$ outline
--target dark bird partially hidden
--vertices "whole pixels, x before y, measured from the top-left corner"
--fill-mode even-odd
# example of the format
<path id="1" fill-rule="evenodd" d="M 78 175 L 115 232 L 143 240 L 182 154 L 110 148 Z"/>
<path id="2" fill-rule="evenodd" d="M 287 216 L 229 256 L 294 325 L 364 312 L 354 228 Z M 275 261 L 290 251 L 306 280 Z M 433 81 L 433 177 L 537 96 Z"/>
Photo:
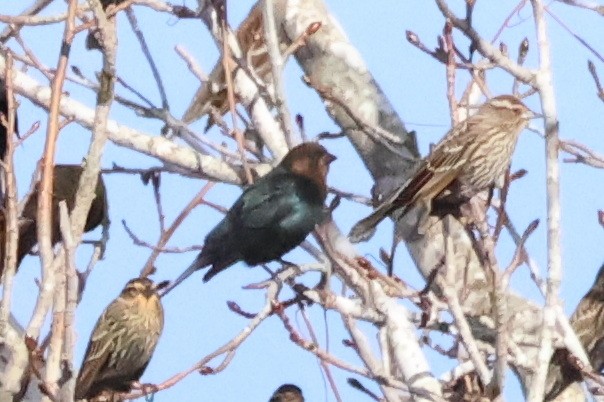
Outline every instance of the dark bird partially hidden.
<path id="1" fill-rule="evenodd" d="M 5 121 L 8 121 L 8 104 L 7 93 L 5 84 L 4 80 L 0 79 L 0 112 L 4 117 Z M 7 127 L 0 120 L 0 159 L 4 160 L 6 153 L 7 141 L 13 140 L 11 138 L 7 138 Z M 18 118 L 15 110 L 15 119 L 14 128 L 15 132 L 18 132 Z"/>
<path id="2" fill-rule="evenodd" d="M 421 161 L 416 171 L 406 183 L 388 196 L 372 214 L 357 223 L 352 229 L 349 235 L 351 242 L 364 241 L 371 237 L 377 225 L 388 216 L 400 209 L 400 217 L 410 210 L 416 204 L 423 203 L 428 211 L 450 211 L 468 200 L 481 191 L 489 189 L 507 170 L 519 135 L 534 115 L 519 99 L 510 95 L 502 95 L 491 99 L 479 107 L 476 113 L 454 127 L 444 136 L 429 155 Z"/>
<path id="3" fill-rule="evenodd" d="M 336 158 L 321 145 L 314 143 L 305 143 L 292 149 L 274 169 L 245 190 L 218 224 L 206 236 L 203 248 L 193 263 L 165 290 L 164 295 L 197 270 L 209 266 L 210 270 L 204 275 L 204 282 L 236 262 L 243 261 L 252 266 L 278 259 L 301 243 L 316 226 L 324 221 L 328 214 L 324 204 L 327 192 L 326 179 L 330 165 Z"/>
<path id="4" fill-rule="evenodd" d="M 277 389 L 272 396 L 269 402 L 304 402 L 305 400 L 303 396 L 300 388 L 295 385 L 291 384 L 284 384 Z"/>
<path id="5" fill-rule="evenodd" d="M 61 240 L 59 220 L 59 202 L 65 200 L 69 211 L 73 210 L 80 177 L 84 169 L 79 165 L 56 165 L 53 172 L 52 219 L 51 241 L 53 245 Z M 36 183 L 33 191 L 27 199 L 22 212 L 19 229 L 19 241 L 17 255 L 17 268 L 23 259 L 33 248 L 37 243 L 37 212 L 39 183 Z M 108 211 L 105 186 L 101 175 L 99 175 L 94 199 L 89 210 L 84 228 L 85 232 L 92 231 L 106 219 Z M 4 215 L 0 213 L 0 240 L 2 240 L 0 258 L 4 256 L 4 237 L 6 228 Z M 0 262 L 0 276 L 3 270 L 3 262 Z"/>
<path id="6" fill-rule="evenodd" d="M 586 295 L 582 298 L 570 319 L 570 323 L 586 353 L 592 366 L 596 372 L 600 372 L 604 367 L 604 265 L 602 265 L 592 286 Z M 571 383 L 582 381 L 582 375 L 569 361 L 569 352 L 565 349 L 556 349 L 551 359 L 546 382 L 546 392 L 545 401 L 555 400 Z"/>
<path id="7" fill-rule="evenodd" d="M 101 35 L 100 30 L 93 28 L 89 32 L 86 38 L 86 49 L 90 50 L 94 49 L 101 50 L 102 48 L 100 41 L 98 37 Z M 125 0 L 100 0 L 102 7 L 105 12 L 110 5 L 118 5 Z"/>
<path id="8" fill-rule="evenodd" d="M 129 392 L 132 382 L 138 381 L 144 372 L 152 356 L 162 331 L 164 322 L 163 309 L 157 291 L 167 283 L 163 282 L 156 285 L 148 278 L 137 278 L 129 281 L 119 296 L 107 307 L 98 320 L 90 338 L 76 383 L 75 392 L 75 399 L 91 399 L 103 393 Z"/>

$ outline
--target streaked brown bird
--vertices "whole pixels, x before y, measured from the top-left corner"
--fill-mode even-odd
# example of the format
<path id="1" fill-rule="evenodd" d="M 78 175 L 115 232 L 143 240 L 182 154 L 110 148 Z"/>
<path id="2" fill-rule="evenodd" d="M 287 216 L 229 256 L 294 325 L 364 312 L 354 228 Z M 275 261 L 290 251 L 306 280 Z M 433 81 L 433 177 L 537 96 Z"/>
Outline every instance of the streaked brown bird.
<path id="1" fill-rule="evenodd" d="M 104 311 L 96 323 L 88 344 L 76 383 L 75 392 L 75 399 L 91 399 L 103 393 L 111 393 L 128 392 L 131 388 L 132 383 L 140 379 L 150 361 L 163 329 L 164 320 L 163 309 L 157 292 L 165 283 L 155 284 L 147 278 L 137 278 L 129 281 L 119 296 Z"/>
<path id="2" fill-rule="evenodd" d="M 92 28 L 88 33 L 86 40 L 86 48 L 89 50 L 95 49 L 99 50 L 103 48 L 102 47 L 98 38 L 100 34 L 100 30 Z M 104 11 L 111 5 L 118 5 L 125 0 L 100 0 Z"/>
<path id="3" fill-rule="evenodd" d="M 510 95 L 501 95 L 491 99 L 479 107 L 476 113 L 454 127 L 444 136 L 429 155 L 421 161 L 415 173 L 403 186 L 396 190 L 382 202 L 372 214 L 357 223 L 352 229 L 349 235 L 351 242 L 363 241 L 371 237 L 377 225 L 394 211 L 401 210 L 401 216 L 413 206 L 419 203 L 425 204 L 427 209 L 433 211 L 440 207 L 448 210 L 465 202 L 481 191 L 488 189 L 504 174 L 508 167 L 520 133 L 534 115 L 519 99 Z"/>
<path id="4" fill-rule="evenodd" d="M 165 291 L 164 295 L 197 270 L 211 266 L 203 278 L 204 282 L 238 261 L 243 261 L 252 266 L 278 259 L 299 245 L 315 227 L 326 219 L 328 214 L 324 204 L 327 193 L 327 186 L 326 182 L 329 166 L 336 158 L 322 146 L 316 143 L 304 143 L 293 148 L 274 169 L 247 188 L 228 211 L 225 216 L 206 236 L 203 248 L 194 261 Z"/>
<path id="5" fill-rule="evenodd" d="M 238 28 L 235 34 L 243 54 L 243 58 L 246 62 L 246 67 L 252 70 L 255 76 L 266 83 L 267 88 L 271 86 L 272 78 L 270 60 L 266 47 L 264 26 L 263 22 L 262 9 L 264 2 L 258 1 L 250 11 L 248 15 Z M 221 57 L 210 73 L 207 82 L 203 83 L 194 96 L 182 119 L 186 124 L 191 123 L 210 113 L 213 107 L 221 116 L 229 111 L 224 67 Z M 275 0 L 274 5 L 274 14 L 279 15 L 285 13 L 286 0 Z M 286 46 L 283 36 L 279 30 L 280 49 L 283 53 Z M 233 71 L 238 68 L 235 63 L 231 63 Z M 211 118 L 207 128 L 214 123 Z M 283 20 L 283 18 L 276 18 L 276 20 Z"/>
<path id="6" fill-rule="evenodd" d="M 602 265 L 591 288 L 581 300 L 569 321 L 587 355 L 592 366 L 596 372 L 600 372 L 604 367 L 604 265 Z M 558 396 L 572 383 L 582 381 L 582 374 L 568 362 L 569 353 L 564 349 L 557 349 L 551 359 L 546 382 L 546 392 L 545 401 L 552 401 Z"/>
<path id="7" fill-rule="evenodd" d="M 302 390 L 298 386 L 291 384 L 284 384 L 277 389 L 272 396 L 269 402 L 304 402 L 305 400 L 302 394 Z"/>

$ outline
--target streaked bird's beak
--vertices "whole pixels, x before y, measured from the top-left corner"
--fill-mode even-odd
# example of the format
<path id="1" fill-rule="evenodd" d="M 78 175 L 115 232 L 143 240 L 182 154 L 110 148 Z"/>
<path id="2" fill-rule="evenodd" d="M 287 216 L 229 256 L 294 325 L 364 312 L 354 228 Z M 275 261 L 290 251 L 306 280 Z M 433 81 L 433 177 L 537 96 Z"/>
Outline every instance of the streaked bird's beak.
<path id="1" fill-rule="evenodd" d="M 149 298 L 155 294 L 159 294 L 159 291 L 167 287 L 170 283 L 170 281 L 161 281 L 161 282 L 153 284 L 153 287 L 151 288 L 146 292 L 145 293 L 145 297 L 146 295 L 148 299 Z"/>
<path id="2" fill-rule="evenodd" d="M 167 287 L 170 283 L 170 281 L 166 280 L 159 282 L 154 285 L 154 289 L 155 291 L 159 291 Z"/>

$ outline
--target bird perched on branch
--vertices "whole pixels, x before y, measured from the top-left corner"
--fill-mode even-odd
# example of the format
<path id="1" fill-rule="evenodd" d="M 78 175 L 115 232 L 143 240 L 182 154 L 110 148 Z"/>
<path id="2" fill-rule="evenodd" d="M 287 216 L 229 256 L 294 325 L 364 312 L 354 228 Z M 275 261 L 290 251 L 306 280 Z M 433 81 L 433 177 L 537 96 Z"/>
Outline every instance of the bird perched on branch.
<path id="1" fill-rule="evenodd" d="M 75 200 L 83 167 L 79 165 L 55 165 L 53 173 L 52 214 L 52 236 L 51 240 L 53 245 L 61 240 L 59 221 L 59 202 L 65 200 L 70 213 L 75 206 Z M 19 261 L 29 252 L 37 242 L 37 214 L 39 190 L 39 183 L 37 183 L 32 193 L 26 201 L 22 214 L 23 223 L 20 228 L 19 247 Z M 106 219 L 108 210 L 105 185 L 101 175 L 99 173 L 94 199 L 89 210 L 84 228 L 85 232 L 92 231 Z"/>
<path id="2" fill-rule="evenodd" d="M 569 321 L 587 355 L 592 366 L 596 372 L 600 372 L 604 367 L 604 265 L 602 265 L 591 288 L 581 300 Z M 546 382 L 546 392 L 545 401 L 555 400 L 571 383 L 582 381 L 583 376 L 568 360 L 569 354 L 566 349 L 557 349 L 551 359 Z"/>
<path id="3" fill-rule="evenodd" d="M 272 396 L 269 402 L 304 402 L 305 400 L 303 396 L 300 388 L 295 385 L 291 384 L 284 384 L 277 389 Z"/>
<path id="4" fill-rule="evenodd" d="M 51 240 L 53 245 L 61 240 L 59 221 L 59 210 L 58 205 L 61 200 L 65 200 L 70 211 L 74 208 L 76 193 L 79 185 L 79 181 L 83 168 L 79 165 L 55 165 L 53 173 L 52 214 L 52 223 Z M 19 241 L 17 255 L 17 268 L 23 259 L 37 243 L 37 212 L 39 184 L 38 182 L 26 201 L 22 213 L 19 228 Z M 92 231 L 107 218 L 107 203 L 105 186 L 100 174 L 95 191 L 95 196 L 88 214 L 84 230 L 85 232 Z M 4 250 L 6 241 L 6 226 L 4 209 L 0 209 L 0 278 L 4 269 Z M 8 114 L 8 106 L 4 81 L 0 80 L 0 111 L 6 118 Z M 0 121 L 0 158 L 4 160 L 6 150 L 7 132 L 6 128 Z M 17 116 L 15 112 L 15 131 L 17 131 Z"/>
<path id="5" fill-rule="evenodd" d="M 52 216 L 51 240 L 53 245 L 59 242 L 61 238 L 59 219 L 59 202 L 65 199 L 69 212 L 73 210 L 80 177 L 84 169 L 79 165 L 55 165 L 53 173 Z M 26 200 L 21 216 L 19 228 L 19 241 L 17 255 L 17 267 L 38 242 L 37 233 L 37 214 L 39 190 L 39 183 L 36 183 L 33 191 Z M 102 223 L 108 217 L 108 205 L 106 195 L 106 189 L 101 175 L 99 175 L 94 199 L 89 210 L 84 228 L 85 232 L 92 231 Z M 0 262 L 0 277 L 3 270 L 3 259 L 5 243 L 5 232 L 4 215 L 0 212 L 0 251 L 2 252 Z"/>
<path id="6" fill-rule="evenodd" d="M 245 67 L 251 71 L 257 79 L 265 83 L 268 88 L 272 82 L 270 58 L 266 48 L 265 31 L 263 19 L 263 1 L 257 1 L 235 33 L 238 43 L 243 54 L 242 58 L 245 62 Z M 194 96 L 182 119 L 186 123 L 191 123 L 210 113 L 213 107 L 221 116 L 229 110 L 224 66 L 222 59 L 223 55 L 212 70 L 207 81 L 203 83 Z M 286 0 L 277 0 L 273 2 L 275 16 L 284 15 Z M 278 25 L 277 34 L 280 47 L 282 53 L 286 46 L 284 36 L 280 34 L 280 29 Z M 231 61 L 231 71 L 235 71 L 239 67 Z M 213 120 L 209 119 L 208 128 L 213 124 Z M 274 18 L 278 21 L 285 18 Z"/>
<path id="7" fill-rule="evenodd" d="M 128 392 L 131 388 L 132 382 L 138 381 L 144 372 L 152 356 L 162 331 L 164 322 L 163 309 L 157 291 L 167 283 L 162 282 L 157 285 L 147 278 L 137 278 L 129 281 L 118 297 L 104 311 L 96 323 L 89 341 L 75 386 L 75 399 L 91 399 L 105 392 L 111 393 Z"/>
<path id="8" fill-rule="evenodd" d="M 366 241 L 373 233 L 376 226 L 385 218 L 397 210 L 401 210 L 401 216 L 418 203 L 425 204 L 428 211 L 440 208 L 449 210 L 467 201 L 479 192 L 491 188 L 499 177 L 503 175 L 508 168 L 519 135 L 534 115 L 519 99 L 510 95 L 501 95 L 491 99 L 479 107 L 476 113 L 454 127 L 444 136 L 429 155 L 422 160 L 413 176 L 402 186 L 385 199 L 372 214 L 357 223 L 352 229 L 349 235 L 351 242 Z"/>
<path id="9" fill-rule="evenodd" d="M 86 40 L 86 48 L 89 50 L 95 49 L 100 50 L 102 49 L 98 36 L 100 36 L 100 31 L 97 29 L 91 29 L 88 33 Z M 117 6 L 125 0 L 100 0 L 103 10 L 106 11 L 109 6 L 113 5 Z"/>
<path id="10" fill-rule="evenodd" d="M 326 179 L 330 165 L 336 158 L 322 146 L 316 143 L 304 143 L 292 149 L 276 167 L 245 190 L 228 211 L 223 219 L 206 236 L 203 248 L 192 264 L 165 290 L 164 295 L 197 270 L 211 265 L 210 269 L 203 277 L 204 282 L 236 262 L 243 261 L 252 266 L 278 259 L 301 243 L 311 231 L 327 217 L 327 211 L 324 205 L 327 193 Z"/>

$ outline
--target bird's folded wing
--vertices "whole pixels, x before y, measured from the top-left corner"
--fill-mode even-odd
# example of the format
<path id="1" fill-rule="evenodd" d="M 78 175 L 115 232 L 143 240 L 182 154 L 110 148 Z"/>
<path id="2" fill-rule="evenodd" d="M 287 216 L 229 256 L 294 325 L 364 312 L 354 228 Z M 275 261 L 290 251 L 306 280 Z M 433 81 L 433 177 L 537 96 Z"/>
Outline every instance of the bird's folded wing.
<path id="1" fill-rule="evenodd" d="M 431 155 L 422 162 L 409 180 L 400 187 L 391 192 L 374 211 L 374 212 L 354 225 L 349 234 L 350 241 L 354 243 L 365 241 L 372 237 L 375 232 L 375 227 L 386 217 L 399 208 L 407 208 L 420 199 L 432 199 L 444 190 L 456 178 L 463 163 L 459 159 L 459 155 L 463 154 L 458 146 L 436 148 Z M 470 146 L 470 144 L 459 144 L 460 147 Z"/>
<path id="2" fill-rule="evenodd" d="M 86 397 L 94 382 L 100 380 L 99 374 L 104 372 L 109 362 L 111 342 L 108 342 L 106 338 L 111 335 L 110 332 L 111 328 L 107 328 L 106 321 L 102 316 L 97 325 L 105 328 L 99 328 L 95 327 L 92 337 L 85 353 L 85 359 L 79 373 L 75 392 L 76 398 L 80 398 Z"/>
<path id="3" fill-rule="evenodd" d="M 253 187 L 247 190 L 242 196 L 241 212 L 240 215 L 242 224 L 247 227 L 252 228 L 263 228 L 277 224 L 288 217 L 295 209 L 296 203 L 302 202 L 296 188 L 296 184 L 295 180 L 284 176 L 283 180 L 270 180 L 259 182 Z"/>

